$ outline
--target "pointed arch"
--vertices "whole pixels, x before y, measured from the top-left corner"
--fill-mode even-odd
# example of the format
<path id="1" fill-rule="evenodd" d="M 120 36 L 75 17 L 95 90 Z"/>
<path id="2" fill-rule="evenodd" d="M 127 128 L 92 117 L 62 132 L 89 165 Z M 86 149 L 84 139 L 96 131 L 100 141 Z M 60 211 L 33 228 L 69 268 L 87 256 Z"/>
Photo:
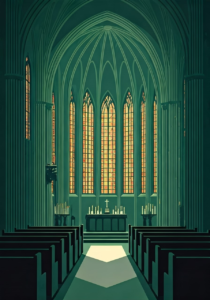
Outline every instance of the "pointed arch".
<path id="1" fill-rule="evenodd" d="M 101 107 L 101 194 L 116 194 L 116 118 L 115 105 L 111 97 L 108 93 L 103 101 Z"/>
<path id="2" fill-rule="evenodd" d="M 123 117 L 123 193 L 130 193 L 130 194 L 134 192 L 134 125 L 133 120 L 134 122 L 133 109 L 133 100 L 130 91 L 128 91 L 127 96 L 124 102 Z"/>
<path id="3" fill-rule="evenodd" d="M 154 98 L 153 109 L 153 193 L 157 194 L 157 98 L 155 94 Z"/>
<path id="4" fill-rule="evenodd" d="M 92 193 L 94 193 L 94 109 L 91 97 L 89 92 L 87 90 L 83 99 L 83 194 Z"/>
<path id="5" fill-rule="evenodd" d="M 141 102 L 141 193 L 144 194 L 146 193 L 146 100 L 145 95 L 143 90 L 141 97 L 142 97 Z"/>
<path id="6" fill-rule="evenodd" d="M 30 76 L 31 78 L 30 69 L 30 64 L 29 59 L 30 58 L 26 57 L 25 70 L 25 138 L 28 140 L 30 140 L 30 130 L 31 132 L 30 123 L 30 104 L 31 100 L 30 91 Z"/>
<path id="7" fill-rule="evenodd" d="M 71 90 L 71 97 L 69 107 L 69 192 L 70 194 L 75 193 L 75 103 L 72 92 Z"/>

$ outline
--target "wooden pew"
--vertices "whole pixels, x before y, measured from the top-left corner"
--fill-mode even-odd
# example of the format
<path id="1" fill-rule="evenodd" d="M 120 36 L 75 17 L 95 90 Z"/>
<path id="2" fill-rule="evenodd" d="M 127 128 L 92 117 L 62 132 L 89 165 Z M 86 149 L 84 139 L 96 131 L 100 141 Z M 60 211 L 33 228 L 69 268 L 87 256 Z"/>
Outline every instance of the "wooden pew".
<path id="1" fill-rule="evenodd" d="M 77 262 L 81 254 L 80 255 L 81 249 L 81 239 L 80 235 L 81 229 L 80 231 L 78 227 L 72 228 L 68 228 L 57 226 L 59 227 L 31 227 L 27 229 L 21 230 L 23 229 L 16 229 L 15 227 L 15 232 L 27 232 L 25 231 L 32 232 L 48 232 L 46 233 L 55 232 L 60 233 L 64 232 L 65 233 L 72 232 L 73 234 L 74 247 L 73 251 L 74 255 L 74 265 Z"/>
<path id="2" fill-rule="evenodd" d="M 128 225 L 129 231 L 129 252 L 132 257 L 133 257 L 133 246 L 134 234 L 134 230 L 137 229 L 141 231 L 143 230 L 143 231 L 147 230 L 151 231 L 162 230 L 166 229 L 167 230 L 178 229 L 178 230 L 182 229 L 186 230 L 186 226 L 182 227 L 178 226 L 174 227 L 164 226 L 131 226 L 130 224 Z M 197 229 L 194 230 L 197 231 Z"/>
<path id="3" fill-rule="evenodd" d="M 10 235 L 14 236 L 14 234 L 23 235 L 43 236 L 43 235 L 60 237 L 64 238 L 65 242 L 65 250 L 67 254 L 67 263 L 68 267 L 67 268 L 68 272 L 72 270 L 73 266 L 74 265 L 75 265 L 78 259 L 78 244 L 76 228 L 71 231 L 66 232 L 62 231 L 50 231 L 39 229 L 41 230 L 32 230 L 28 229 L 24 230 L 20 229 L 16 229 L 15 233 L 10 233 L 8 234 L 3 232 L 3 235 Z"/>
<path id="4" fill-rule="evenodd" d="M 181 232 L 175 233 L 176 232 L 170 233 L 160 233 L 154 234 L 154 232 L 150 233 L 139 233 L 140 237 L 140 245 L 138 245 L 138 254 L 137 265 L 139 266 L 140 270 L 144 271 L 144 252 L 146 252 L 146 239 L 149 238 L 152 240 L 157 241 L 170 241 L 168 240 L 175 241 L 185 241 L 183 240 L 190 241 L 202 241 L 202 240 L 206 241 L 210 240 L 210 235 L 206 233 L 179 233 Z"/>
<path id="5" fill-rule="evenodd" d="M 13 256 L 24 257 L 28 256 L 33 257 L 36 253 L 40 252 L 42 255 L 42 272 L 46 273 L 47 295 L 48 296 L 52 298 L 54 296 L 58 289 L 58 262 L 55 261 L 55 246 L 51 244 L 50 248 L 18 248 L 18 247 L 17 243 L 15 243 L 13 248 L 0 248 L 0 255 L 1 257 L 8 256 L 8 257 Z"/>
<path id="6" fill-rule="evenodd" d="M 79 236 L 78 241 L 79 239 L 79 249 L 78 247 L 79 251 L 79 256 L 78 254 L 79 258 L 83 252 L 83 237 L 84 227 L 82 223 L 80 226 L 44 226 L 46 227 L 41 226 L 37 227 L 38 226 L 29 226 L 28 224 L 28 229 L 34 229 L 34 230 L 38 229 L 42 229 L 42 228 L 46 229 L 46 228 L 50 230 L 54 230 L 55 229 L 60 231 L 65 230 L 65 231 L 71 229 L 69 230 L 73 229 L 77 229 L 79 232 Z"/>
<path id="7" fill-rule="evenodd" d="M 135 227 L 131 227 L 131 231 L 130 246 L 130 254 L 133 258 L 135 257 L 136 249 L 136 244 L 138 237 L 138 233 L 141 232 L 152 232 L 152 231 L 156 232 L 160 231 L 160 232 L 164 231 L 169 232 L 180 232 L 178 231 L 185 232 L 197 232 L 197 228 L 193 229 L 188 229 L 180 227 L 156 227 L 152 228 L 150 226 L 143 228 Z"/>
<path id="8" fill-rule="evenodd" d="M 210 257 L 189 257 L 177 256 L 170 252 L 168 258 L 168 272 L 164 274 L 164 300 L 177 300 L 196 299 L 209 300 L 209 289 L 210 267 Z"/>
<path id="9" fill-rule="evenodd" d="M 59 283 L 63 282 L 67 275 L 67 254 L 64 250 L 64 238 L 48 236 L 41 236 L 35 237 L 37 236 L 20 236 L 17 235 L 13 236 L 1 236 L 0 239 L 0 243 L 3 242 L 22 242 L 28 242 L 28 246 L 26 247 L 30 247 L 30 243 L 32 248 L 35 248 L 36 246 L 39 247 L 38 244 L 41 245 L 40 242 L 51 242 L 47 245 L 55 245 L 55 250 L 56 248 L 55 255 L 56 259 L 58 262 L 58 277 Z M 58 245 L 54 242 L 59 242 Z"/>
<path id="10" fill-rule="evenodd" d="M 160 240 L 152 240 L 149 238 L 147 238 L 146 241 L 146 250 L 144 253 L 144 275 L 148 282 L 151 283 L 152 281 L 152 262 L 155 261 L 155 253 L 156 245 L 159 245 Z M 189 248 L 197 243 L 197 244 L 200 249 L 199 243 L 198 241 L 194 242 L 188 241 L 177 241 L 173 243 L 175 249 L 178 248 Z M 171 243 L 173 242 L 168 243 L 168 247 L 167 244 L 167 240 L 164 245 L 164 248 L 171 248 Z M 196 248 L 197 248 L 197 246 L 193 247 Z"/>
<path id="11" fill-rule="evenodd" d="M 183 243 L 177 242 L 177 243 L 173 243 L 169 245 L 165 243 L 163 243 L 164 247 L 167 246 L 171 247 L 169 248 L 161 248 L 162 246 L 161 244 L 155 246 L 155 261 L 152 262 L 152 288 L 154 292 L 157 297 L 162 297 L 163 295 L 164 277 L 164 272 L 168 272 L 168 256 L 169 252 L 171 252 L 179 256 L 210 256 L 210 242 L 181 242 Z M 174 244 L 175 246 L 177 248 L 174 248 Z"/>
<path id="12" fill-rule="evenodd" d="M 40 252 L 31 257 L 10 257 L 0 256 L 0 266 L 1 264 L 0 273 L 0 294 L 2 299 L 9 300 L 19 299 L 24 300 L 46 300 L 46 273 L 42 273 L 42 267 L 41 269 L 42 261 L 42 256 Z"/>

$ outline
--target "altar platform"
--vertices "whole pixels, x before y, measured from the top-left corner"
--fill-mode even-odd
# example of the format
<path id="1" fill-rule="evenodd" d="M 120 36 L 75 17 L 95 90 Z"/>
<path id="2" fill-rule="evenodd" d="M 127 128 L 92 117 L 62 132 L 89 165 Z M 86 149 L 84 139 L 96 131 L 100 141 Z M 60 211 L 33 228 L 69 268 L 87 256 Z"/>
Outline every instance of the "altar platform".
<path id="1" fill-rule="evenodd" d="M 126 230 L 126 224 L 127 214 L 87 214 L 86 217 L 86 231 L 89 232 L 125 232 Z"/>

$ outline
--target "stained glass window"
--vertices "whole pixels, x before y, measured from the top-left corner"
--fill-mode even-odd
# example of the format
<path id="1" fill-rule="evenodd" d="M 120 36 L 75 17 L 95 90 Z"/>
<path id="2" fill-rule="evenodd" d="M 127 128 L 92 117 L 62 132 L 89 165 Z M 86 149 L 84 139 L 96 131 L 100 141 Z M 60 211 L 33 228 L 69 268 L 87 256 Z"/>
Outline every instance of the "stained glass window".
<path id="1" fill-rule="evenodd" d="M 25 129 L 26 139 L 29 140 L 30 140 L 30 66 L 28 57 L 26 57 L 26 65 L 25 82 L 25 102 Z"/>
<path id="2" fill-rule="evenodd" d="M 93 105 L 89 94 L 87 91 L 83 100 L 83 193 L 94 193 L 94 114 Z"/>
<path id="3" fill-rule="evenodd" d="M 102 104 L 101 109 L 101 193 L 106 194 L 112 194 L 116 192 L 116 188 L 115 184 L 116 178 L 116 126 L 116 121 L 115 106 L 110 96 L 106 96 Z"/>
<path id="4" fill-rule="evenodd" d="M 157 99 L 155 95 L 155 98 L 153 106 L 153 130 L 154 130 L 153 134 L 154 142 L 153 149 L 154 153 L 153 154 L 154 172 L 153 176 L 154 176 L 153 180 L 154 184 L 153 190 L 154 188 L 154 193 L 157 193 Z"/>
<path id="5" fill-rule="evenodd" d="M 142 95 L 141 108 L 141 193 L 146 193 L 146 106 L 145 95 L 143 91 Z"/>
<path id="6" fill-rule="evenodd" d="M 55 164 L 55 158 L 56 160 L 55 153 L 55 101 L 54 92 L 52 95 L 52 105 L 53 103 L 52 110 L 52 163 Z M 54 193 L 54 191 L 53 180 L 51 183 L 51 192 Z"/>
<path id="7" fill-rule="evenodd" d="M 133 193 L 133 188 L 134 170 L 133 165 L 134 161 L 133 136 L 133 104 L 132 97 L 130 92 L 129 91 L 126 100 L 124 104 L 123 125 L 123 192 L 126 193 Z"/>
<path id="8" fill-rule="evenodd" d="M 69 156 L 69 193 L 75 193 L 75 104 L 72 93 L 71 91 L 71 98 L 69 108 Z"/>

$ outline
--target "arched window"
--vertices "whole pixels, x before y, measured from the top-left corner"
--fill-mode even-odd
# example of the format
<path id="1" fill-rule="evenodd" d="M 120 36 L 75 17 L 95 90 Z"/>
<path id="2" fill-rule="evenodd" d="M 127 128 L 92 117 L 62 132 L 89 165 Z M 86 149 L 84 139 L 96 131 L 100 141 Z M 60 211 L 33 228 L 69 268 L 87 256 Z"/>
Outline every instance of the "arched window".
<path id="1" fill-rule="evenodd" d="M 25 102 L 25 129 L 26 139 L 29 140 L 30 140 L 30 66 L 29 59 L 30 58 L 26 57 L 26 65 L 25 82 Z"/>
<path id="2" fill-rule="evenodd" d="M 141 108 L 141 193 L 145 194 L 146 192 L 146 106 L 145 95 L 143 91 L 142 95 Z"/>
<path id="3" fill-rule="evenodd" d="M 116 188 L 115 184 L 116 178 L 116 121 L 115 106 L 110 96 L 106 96 L 106 97 L 102 104 L 101 109 L 101 193 L 106 194 L 111 194 L 116 192 Z"/>
<path id="4" fill-rule="evenodd" d="M 124 104 L 123 125 L 123 193 L 133 193 L 133 183 L 134 173 L 133 166 L 134 158 L 133 160 L 134 155 L 133 154 L 134 150 L 133 145 L 133 103 L 131 95 L 129 91 L 126 100 Z"/>
<path id="5" fill-rule="evenodd" d="M 94 114 L 93 105 L 89 94 L 87 91 L 83 100 L 83 193 L 94 193 Z"/>
<path id="6" fill-rule="evenodd" d="M 155 97 L 153 107 L 153 141 L 154 145 L 153 146 L 153 162 L 154 166 L 153 175 L 153 183 L 154 185 L 153 190 L 156 195 L 157 191 L 157 99 L 155 95 Z"/>
<path id="7" fill-rule="evenodd" d="M 54 92 L 52 95 L 52 105 L 53 103 L 52 110 L 52 163 L 55 164 L 55 158 L 56 160 L 55 153 L 55 101 Z M 51 190 L 52 194 L 54 192 L 53 181 L 51 183 Z"/>
<path id="8" fill-rule="evenodd" d="M 74 103 L 72 92 L 71 93 L 71 98 L 69 108 L 69 193 L 75 193 L 75 101 Z"/>

